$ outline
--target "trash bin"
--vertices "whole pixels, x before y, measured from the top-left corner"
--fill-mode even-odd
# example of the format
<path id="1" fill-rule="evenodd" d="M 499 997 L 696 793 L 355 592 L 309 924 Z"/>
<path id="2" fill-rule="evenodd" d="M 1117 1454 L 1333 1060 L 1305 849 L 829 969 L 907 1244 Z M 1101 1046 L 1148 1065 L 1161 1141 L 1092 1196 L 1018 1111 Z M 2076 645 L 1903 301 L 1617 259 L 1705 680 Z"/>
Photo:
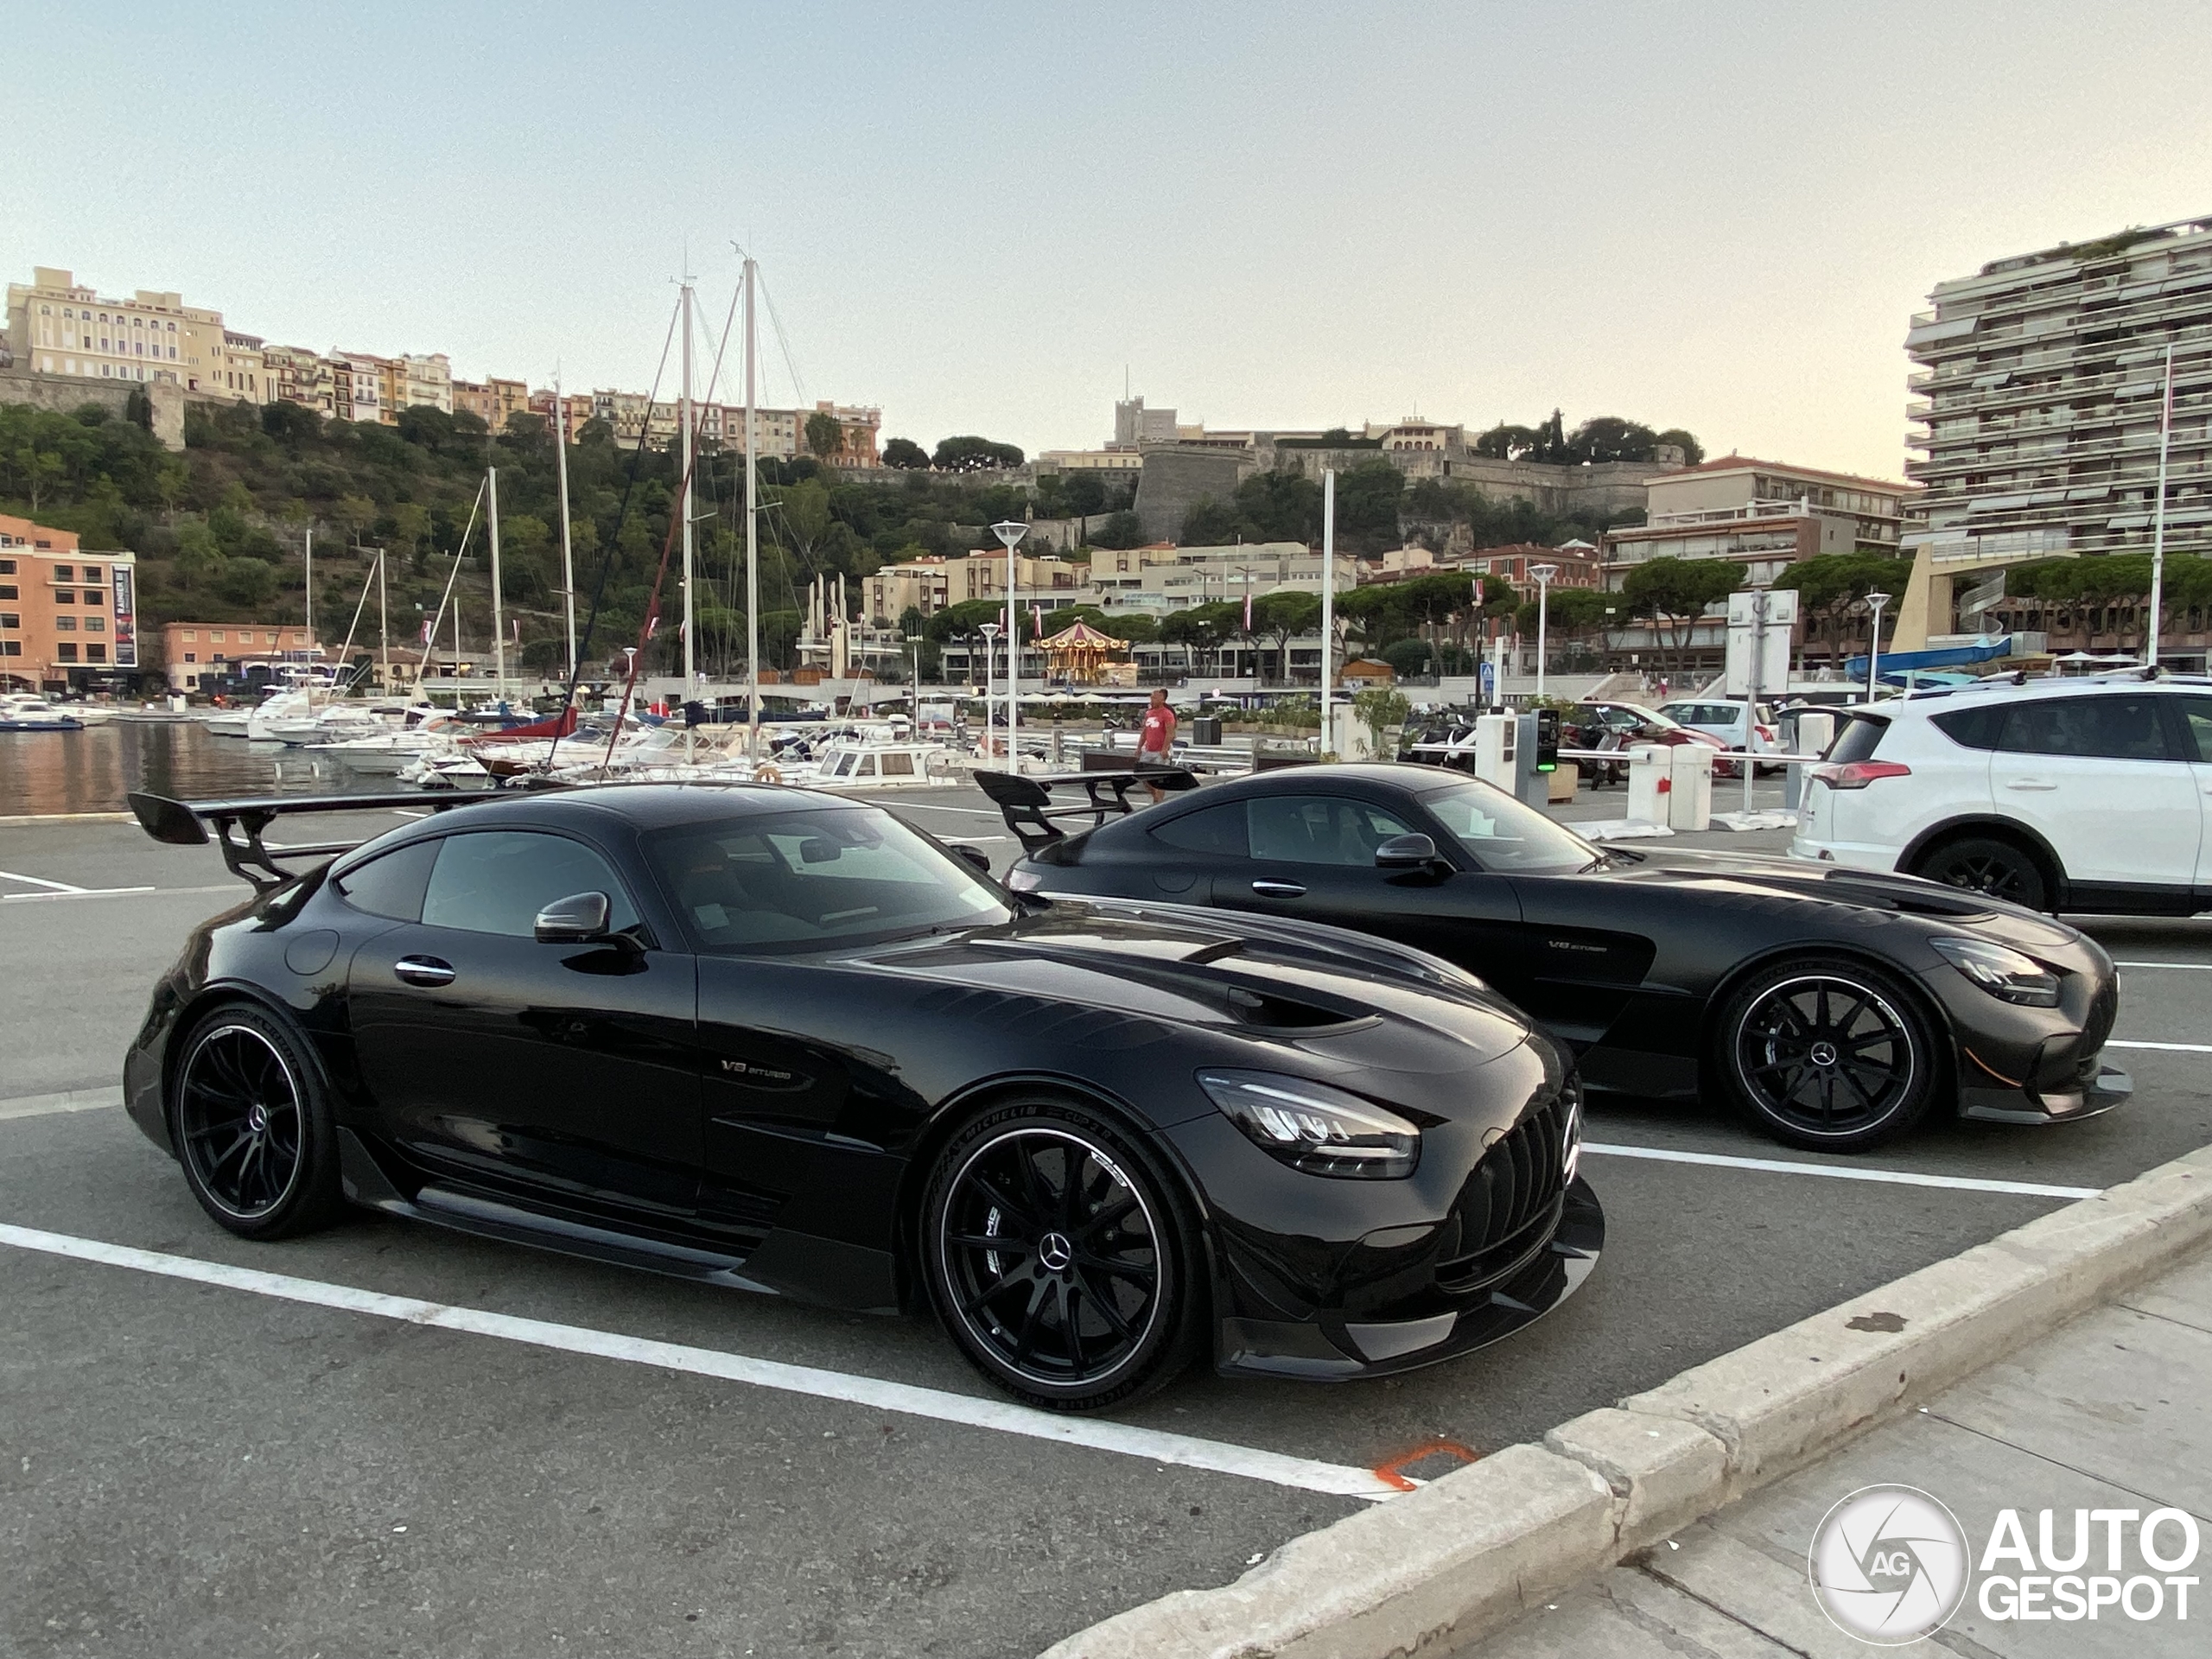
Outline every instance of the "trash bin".
<path id="1" fill-rule="evenodd" d="M 1709 827 L 1712 810 L 1713 763 L 1716 751 L 1702 744 L 1686 743 L 1672 747 L 1670 753 L 1671 790 L 1666 821 L 1675 831 L 1704 830 Z"/>
<path id="2" fill-rule="evenodd" d="M 1222 741 L 1222 721 L 1219 716 L 1196 716 L 1191 721 L 1189 742 L 1202 747 L 1219 747 Z"/>

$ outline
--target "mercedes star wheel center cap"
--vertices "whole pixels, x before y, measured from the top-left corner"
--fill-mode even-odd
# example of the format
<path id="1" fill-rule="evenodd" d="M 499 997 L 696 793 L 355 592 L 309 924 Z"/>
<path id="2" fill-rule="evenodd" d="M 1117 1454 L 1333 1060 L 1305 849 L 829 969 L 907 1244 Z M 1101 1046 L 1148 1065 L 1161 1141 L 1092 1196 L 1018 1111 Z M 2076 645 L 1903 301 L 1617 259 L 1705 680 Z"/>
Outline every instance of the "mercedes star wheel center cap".
<path id="1" fill-rule="evenodd" d="M 1051 1232 L 1044 1236 L 1039 1245 L 1039 1260 L 1048 1271 L 1058 1272 L 1065 1270 L 1072 1262 L 1073 1251 L 1070 1241 L 1059 1232 Z"/>
<path id="2" fill-rule="evenodd" d="M 1835 1065 L 1838 1058 L 1838 1051 L 1833 1043 L 1823 1040 L 1812 1045 L 1809 1052 L 1809 1058 L 1815 1065 L 1825 1068 Z"/>
<path id="3" fill-rule="evenodd" d="M 247 1127 L 251 1133 L 259 1134 L 264 1132 L 268 1123 L 268 1112 L 265 1105 L 257 1104 L 251 1109 L 247 1116 Z"/>

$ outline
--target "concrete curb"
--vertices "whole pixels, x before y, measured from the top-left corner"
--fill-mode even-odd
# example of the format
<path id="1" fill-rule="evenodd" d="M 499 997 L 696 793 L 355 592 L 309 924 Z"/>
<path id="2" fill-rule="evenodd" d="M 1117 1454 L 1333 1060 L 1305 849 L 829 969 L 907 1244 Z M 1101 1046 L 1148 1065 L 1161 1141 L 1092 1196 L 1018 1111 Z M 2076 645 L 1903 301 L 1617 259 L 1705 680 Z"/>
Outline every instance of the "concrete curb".
<path id="1" fill-rule="evenodd" d="M 133 815 L 127 811 L 92 811 L 43 814 L 24 814 L 0 816 L 0 827 L 18 827 L 52 823 L 102 822 L 127 823 L 134 821 Z"/>
<path id="2" fill-rule="evenodd" d="M 1048 1649 L 1043 1659 L 1376 1659 L 1464 1644 L 1504 1625 L 1544 1599 L 1835 1448 L 2159 1269 L 2212 1236 L 2212 1147 L 2206 1147 L 1681 1374 L 1659 1387 L 1557 1427 L 1538 1446 L 1512 1446 L 1402 1497 L 1294 1540 L 1233 1584 L 1213 1590 L 1177 1592 L 1074 1634 Z"/>

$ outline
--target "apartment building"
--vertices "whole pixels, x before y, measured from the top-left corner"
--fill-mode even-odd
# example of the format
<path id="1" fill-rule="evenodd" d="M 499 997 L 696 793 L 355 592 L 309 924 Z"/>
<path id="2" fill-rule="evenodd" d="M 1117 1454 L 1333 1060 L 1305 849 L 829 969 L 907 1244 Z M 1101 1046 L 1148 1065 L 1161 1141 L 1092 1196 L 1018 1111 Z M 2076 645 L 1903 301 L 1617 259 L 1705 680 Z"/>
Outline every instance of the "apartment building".
<path id="1" fill-rule="evenodd" d="M 219 365 L 225 330 L 220 313 L 184 304 L 179 293 L 137 290 L 130 300 L 103 297 L 65 269 L 37 267 L 29 284 L 10 283 L 7 292 L 7 333 L 17 365 L 46 374 L 108 380 L 169 381 L 197 391 L 217 390 L 212 376 Z"/>
<path id="2" fill-rule="evenodd" d="M 829 414 L 836 420 L 841 429 L 841 446 L 827 458 L 827 465 L 840 470 L 873 469 L 880 466 L 877 441 L 881 423 L 880 408 L 874 406 L 845 406 L 826 400 L 817 402 L 813 410 L 798 415 L 798 436 L 804 444 L 805 421 L 816 413 Z"/>
<path id="3" fill-rule="evenodd" d="M 1605 585 L 1617 589 L 1635 566 L 1655 558 L 1728 559 L 1744 566 L 1746 586 L 1770 586 L 1790 563 L 1818 555 L 1858 552 L 1897 555 L 1908 507 L 1919 493 L 1912 485 L 1732 455 L 1651 478 L 1646 484 L 1646 524 L 1607 532 L 1603 547 Z"/>
<path id="4" fill-rule="evenodd" d="M 312 663 L 322 660 L 323 649 L 305 628 L 279 625 L 175 621 L 164 624 L 161 631 L 162 663 L 172 688 L 190 690 L 210 689 L 223 678 L 241 677 L 255 665 L 271 666 L 283 663 Z"/>
<path id="5" fill-rule="evenodd" d="M 1986 598 L 1997 570 L 2032 559 L 2149 552 L 2156 514 L 2160 432 L 2171 352 L 2171 435 L 2164 519 L 2168 556 L 2212 553 L 2212 216 L 2123 232 L 1994 261 L 1974 275 L 1936 284 L 1930 309 L 1913 317 L 1905 348 L 1915 364 L 1908 414 L 1922 429 L 1907 442 L 1923 453 L 1906 470 L 1922 486 L 1922 518 L 1904 537 L 1916 567 L 1897 615 L 1897 645 L 1910 651 L 1965 632 L 1958 602 L 1970 588 Z"/>
<path id="6" fill-rule="evenodd" d="M 974 599 L 1004 597 L 1007 556 L 1001 551 L 977 551 L 954 559 L 933 556 L 886 566 L 862 583 L 863 620 L 894 624 L 911 608 L 926 615 Z M 1017 602 L 1034 601 L 1052 606 L 1096 601 L 1085 588 L 1083 567 L 1055 557 L 1016 555 L 1015 573 Z"/>
<path id="7" fill-rule="evenodd" d="M 60 688 L 118 670 L 136 671 L 138 664 L 134 554 L 125 551 L 86 553 L 76 533 L 0 514 L 0 682 L 16 689 Z"/>
<path id="8" fill-rule="evenodd" d="M 1280 542 L 1216 546 L 1175 546 L 1164 543 L 1129 550 L 1093 550 L 1089 601 L 1109 612 L 1128 612 L 1158 616 L 1211 602 L 1258 598 L 1282 589 L 1320 594 L 1324 556 L 1301 543 Z M 1351 555 L 1337 556 L 1335 588 L 1340 592 L 1356 584 L 1357 563 Z"/>
<path id="9" fill-rule="evenodd" d="M 454 382 L 448 357 L 444 353 L 423 355 L 404 355 L 383 360 L 382 416 L 388 423 L 396 423 L 399 411 L 410 407 L 432 407 L 450 414 L 454 408 Z"/>

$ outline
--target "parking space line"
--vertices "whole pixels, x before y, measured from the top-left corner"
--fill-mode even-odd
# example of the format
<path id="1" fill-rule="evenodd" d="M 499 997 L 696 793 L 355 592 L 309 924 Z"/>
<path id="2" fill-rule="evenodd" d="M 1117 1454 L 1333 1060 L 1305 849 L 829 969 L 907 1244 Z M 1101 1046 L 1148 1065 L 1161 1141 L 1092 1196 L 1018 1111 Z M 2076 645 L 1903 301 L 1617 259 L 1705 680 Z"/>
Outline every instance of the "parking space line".
<path id="1" fill-rule="evenodd" d="M 2198 1044 L 2108 1039 L 2104 1046 L 2113 1048 L 2212 1053 L 2212 1044 Z"/>
<path id="2" fill-rule="evenodd" d="M 0 871 L 0 880 L 12 880 L 42 888 L 62 893 L 80 893 L 87 890 L 73 885 L 36 877 L 3 871 Z"/>
<path id="3" fill-rule="evenodd" d="M 1682 1151 L 1664 1148 L 1584 1142 L 1584 1154 L 1868 1182 L 2069 1199 L 2097 1197 L 2102 1189 L 1929 1174 L 1907 1171 L 1873 1169 Z"/>
<path id="4" fill-rule="evenodd" d="M 2119 968 L 2133 969 L 2164 969 L 2183 970 L 2212 972 L 2212 963 L 2202 963 L 2159 961 L 2115 961 L 2114 965 Z"/>
<path id="5" fill-rule="evenodd" d="M 977 809 L 922 802 L 902 801 L 894 804 L 912 809 L 998 818 L 1002 815 L 995 809 Z"/>
<path id="6" fill-rule="evenodd" d="M 118 1085 L 0 1099 L 0 1121 L 119 1107 L 123 1103 L 123 1090 Z"/>
<path id="7" fill-rule="evenodd" d="M 105 889 L 74 889 L 64 892 L 0 894 L 0 905 L 59 902 L 118 896 L 141 896 L 157 893 L 166 896 L 237 893 L 238 889 L 230 886 L 216 886 L 174 889 L 165 889 L 149 885 Z"/>
<path id="8" fill-rule="evenodd" d="M 1396 1490 L 1370 1471 L 1104 1420 L 1060 1416 L 1002 1401 L 471 1308 L 466 1308 L 0 1223 L 0 1244 L 281 1300 L 563 1351 L 721 1378 L 727 1381 L 1245 1478 L 1307 1491 L 1374 1502 L 1396 1496 Z"/>

